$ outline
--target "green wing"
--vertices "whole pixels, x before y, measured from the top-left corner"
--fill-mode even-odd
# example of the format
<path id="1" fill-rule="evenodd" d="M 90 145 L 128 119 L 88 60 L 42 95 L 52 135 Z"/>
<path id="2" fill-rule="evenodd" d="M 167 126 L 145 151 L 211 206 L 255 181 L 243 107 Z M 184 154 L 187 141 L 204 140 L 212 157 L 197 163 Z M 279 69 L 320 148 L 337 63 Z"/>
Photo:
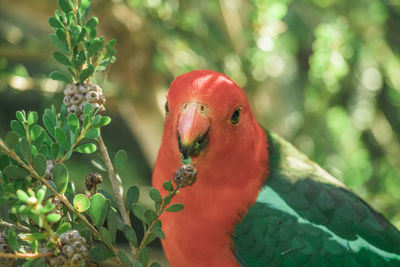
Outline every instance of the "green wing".
<path id="1" fill-rule="evenodd" d="M 269 138 L 270 164 L 270 174 L 257 199 L 256 203 L 251 207 L 241 223 L 236 226 L 233 238 L 235 255 L 242 266 L 353 266 L 400 266 L 400 232 L 382 216 L 338 181 L 287 142 L 275 135 L 268 133 Z"/>

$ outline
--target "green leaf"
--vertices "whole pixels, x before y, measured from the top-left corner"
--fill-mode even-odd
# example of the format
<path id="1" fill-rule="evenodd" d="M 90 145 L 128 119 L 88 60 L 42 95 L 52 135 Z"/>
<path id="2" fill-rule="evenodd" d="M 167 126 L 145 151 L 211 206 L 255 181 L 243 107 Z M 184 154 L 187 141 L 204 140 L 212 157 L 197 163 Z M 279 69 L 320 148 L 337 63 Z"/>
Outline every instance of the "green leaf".
<path id="1" fill-rule="evenodd" d="M 148 208 L 145 212 L 146 221 L 149 223 L 150 223 L 155 220 L 157 219 L 157 215 L 153 210 L 149 209 Z"/>
<path id="2" fill-rule="evenodd" d="M 118 252 L 118 256 L 124 266 L 129 267 L 133 267 L 134 265 L 133 263 L 126 253 L 126 252 L 121 249 L 119 249 Z"/>
<path id="3" fill-rule="evenodd" d="M 90 64 L 89 66 L 81 71 L 79 75 L 79 83 L 83 83 L 85 81 L 93 74 L 95 69 L 93 64 Z"/>
<path id="4" fill-rule="evenodd" d="M 55 123 L 52 119 L 50 115 L 45 113 L 42 117 L 43 123 L 46 129 L 50 134 L 51 136 L 55 138 Z"/>
<path id="5" fill-rule="evenodd" d="M 50 73 L 49 76 L 51 79 L 60 81 L 68 83 L 72 83 L 72 79 L 68 76 L 64 74 L 59 71 L 54 71 Z"/>
<path id="6" fill-rule="evenodd" d="M 104 41 L 105 40 L 101 37 L 97 38 L 96 38 L 88 45 L 87 49 L 88 53 L 88 57 L 90 57 L 94 56 L 100 51 L 103 49 Z M 96 31 L 91 31 L 94 32 Z"/>
<path id="7" fill-rule="evenodd" d="M 41 189 L 40 187 L 36 193 L 36 197 L 39 204 L 41 204 L 44 199 L 46 194 L 46 189 L 48 189 L 44 186 L 41 187 Z"/>
<path id="8" fill-rule="evenodd" d="M 27 163 L 31 162 L 30 161 L 31 153 L 31 149 L 29 143 L 26 138 L 22 138 L 17 144 L 16 146 L 16 150 L 18 150 L 21 154 L 22 159 Z"/>
<path id="9" fill-rule="evenodd" d="M 95 125 L 97 125 L 101 120 L 102 116 L 98 114 L 97 114 L 93 120 L 92 119 L 92 124 Z"/>
<path id="10" fill-rule="evenodd" d="M 71 25 L 70 28 L 71 34 L 73 38 L 78 39 L 79 36 L 82 30 L 81 26 L 77 25 Z"/>
<path id="11" fill-rule="evenodd" d="M 52 203 L 51 199 L 49 199 L 40 211 L 43 214 L 50 212 L 55 209 L 56 205 L 53 203 Z"/>
<path id="12" fill-rule="evenodd" d="M 151 188 L 149 192 L 149 194 L 152 200 L 156 202 L 162 202 L 162 198 L 160 193 L 157 189 L 153 188 Z"/>
<path id="13" fill-rule="evenodd" d="M 7 230 L 7 243 L 12 252 L 16 252 L 18 250 L 19 246 L 18 242 L 17 241 L 17 235 L 15 231 L 11 228 Z"/>
<path id="14" fill-rule="evenodd" d="M 134 267 L 144 267 L 142 263 L 141 262 L 137 260 L 138 261 L 135 261 Z"/>
<path id="15" fill-rule="evenodd" d="M 31 141 L 35 141 L 36 140 L 42 135 L 43 131 L 44 131 L 42 127 L 38 125 L 35 125 L 31 128 L 30 133 L 30 137 Z"/>
<path id="16" fill-rule="evenodd" d="M 4 154 L 0 156 L 0 171 L 3 171 L 5 167 L 9 166 L 10 161 L 10 157 L 9 159 L 8 155 Z"/>
<path id="17" fill-rule="evenodd" d="M 113 246 L 112 245 L 112 237 L 110 233 L 106 228 L 102 227 L 101 227 L 99 231 L 103 242 L 109 247 Z"/>
<path id="18" fill-rule="evenodd" d="M 38 119 L 38 115 L 37 112 L 33 111 L 30 111 L 28 114 L 28 124 L 31 125 L 35 124 L 36 123 Z"/>
<path id="19" fill-rule="evenodd" d="M 164 203 L 165 205 L 169 205 L 171 201 L 171 196 L 166 196 L 164 199 Z"/>
<path id="20" fill-rule="evenodd" d="M 68 0 L 58 0 L 58 4 L 63 12 L 66 14 L 68 14 L 71 10 L 71 8 L 68 2 Z"/>
<path id="21" fill-rule="evenodd" d="M 52 213 L 46 216 L 46 220 L 51 223 L 55 223 L 59 221 L 61 219 L 61 215 L 57 213 Z"/>
<path id="22" fill-rule="evenodd" d="M 19 138 L 18 137 L 17 133 L 16 133 L 13 131 L 12 131 L 8 133 L 5 139 L 5 141 L 7 145 L 10 149 L 14 149 L 14 147 L 15 147 L 17 143 Z"/>
<path id="23" fill-rule="evenodd" d="M 169 192 L 173 191 L 174 188 L 172 182 L 169 180 L 165 181 L 163 184 L 163 188 Z"/>
<path id="24" fill-rule="evenodd" d="M 57 18 L 53 17 L 49 17 L 48 22 L 50 26 L 56 29 L 63 28 L 63 25 Z"/>
<path id="25" fill-rule="evenodd" d="M 60 225 L 57 230 L 56 233 L 59 235 L 70 230 L 72 227 L 70 223 L 66 222 L 61 224 Z"/>
<path id="26" fill-rule="evenodd" d="M 26 119 L 24 113 L 21 111 L 17 111 L 16 113 L 16 117 L 18 120 L 19 121 L 22 123 L 24 123 Z"/>
<path id="27" fill-rule="evenodd" d="M 54 51 L 52 54 L 55 59 L 60 63 L 67 66 L 71 66 L 71 62 L 64 54 L 57 51 Z"/>
<path id="28" fill-rule="evenodd" d="M 165 234 L 162 230 L 162 229 L 158 227 L 159 228 L 155 228 L 152 232 L 155 236 L 161 239 L 165 239 Z"/>
<path id="29" fill-rule="evenodd" d="M 25 192 L 21 190 L 17 190 L 16 195 L 17 193 L 17 198 L 21 201 L 25 203 L 28 203 L 29 201 L 29 197 Z"/>
<path id="30" fill-rule="evenodd" d="M 67 120 L 68 120 L 68 124 L 71 131 L 71 132 L 75 133 L 77 129 L 79 129 L 80 126 L 78 116 L 77 118 L 76 114 L 72 113 L 70 115 L 69 113 Z"/>
<path id="31" fill-rule="evenodd" d="M 135 216 L 142 221 L 146 223 L 147 221 L 146 217 L 145 216 L 145 209 L 140 203 L 136 202 L 137 203 L 132 204 L 131 209 Z"/>
<path id="32" fill-rule="evenodd" d="M 154 262 L 149 266 L 152 267 L 160 267 L 162 266 L 158 263 Z"/>
<path id="33" fill-rule="evenodd" d="M 97 262 L 101 262 L 113 257 L 114 257 L 114 255 L 112 251 L 108 248 L 103 245 L 102 245 L 92 248 L 89 252 L 89 258 L 94 261 Z"/>
<path id="34" fill-rule="evenodd" d="M 79 212 L 84 212 L 90 208 L 90 201 L 86 195 L 82 194 L 76 194 L 73 200 L 73 205 L 75 209 Z"/>
<path id="35" fill-rule="evenodd" d="M 39 176 L 43 177 L 43 176 L 45 173 L 47 166 L 47 161 L 45 156 L 39 153 L 34 157 L 33 164 L 34 168 L 39 175 Z"/>
<path id="36" fill-rule="evenodd" d="M 106 199 L 102 194 L 98 193 L 94 194 L 96 195 L 93 195 L 90 201 L 89 215 L 94 223 L 97 227 L 101 227 L 103 225 L 108 213 L 108 203 Z"/>
<path id="37" fill-rule="evenodd" d="M 57 188 L 61 194 L 64 194 L 67 188 L 68 184 L 69 176 L 68 171 L 65 165 L 61 163 L 53 167 L 52 173 L 52 177 Z"/>
<path id="38" fill-rule="evenodd" d="M 116 172 L 120 172 L 125 166 L 127 162 L 127 152 L 124 150 L 119 150 L 116 154 L 114 158 L 114 167 L 116 171 Z"/>
<path id="39" fill-rule="evenodd" d="M 56 48 L 60 50 L 66 54 L 69 54 L 69 49 L 66 43 L 64 43 L 61 41 L 59 39 L 56 35 L 57 34 L 51 33 L 49 36 L 50 41 Z"/>
<path id="40" fill-rule="evenodd" d="M 139 188 L 136 186 L 132 186 L 128 189 L 126 197 L 126 203 L 127 207 L 131 207 L 133 203 L 136 203 L 138 201 L 140 193 Z"/>
<path id="41" fill-rule="evenodd" d="M 55 161 L 59 152 L 59 145 L 55 143 L 54 142 L 51 146 L 51 153 L 53 157 L 53 158 Z"/>
<path id="42" fill-rule="evenodd" d="M 56 136 L 57 140 L 66 151 L 68 151 L 70 147 L 70 144 L 64 131 L 60 128 L 56 128 L 55 131 Z"/>
<path id="43" fill-rule="evenodd" d="M 98 21 L 97 17 L 93 17 L 89 19 L 85 26 L 87 31 L 90 32 L 96 29 L 97 23 L 98 25 Z"/>
<path id="44" fill-rule="evenodd" d="M 90 103 L 86 103 L 84 107 L 83 113 L 85 114 L 83 115 L 87 115 L 92 116 L 93 112 L 94 112 L 94 108 L 93 107 Z"/>
<path id="45" fill-rule="evenodd" d="M 91 143 L 87 143 L 82 145 L 81 145 L 76 148 L 75 147 L 75 151 L 79 152 L 80 153 L 89 154 L 95 152 L 97 150 L 97 146 L 95 144 Z"/>
<path id="46" fill-rule="evenodd" d="M 99 129 L 93 128 L 89 130 L 85 133 L 84 138 L 91 139 L 97 139 L 95 138 L 99 137 L 100 133 Z"/>
<path id="47" fill-rule="evenodd" d="M 26 135 L 25 130 L 21 123 L 20 122 L 16 120 L 12 120 L 10 123 L 10 125 L 11 129 L 21 137 L 27 136 Z"/>
<path id="48" fill-rule="evenodd" d="M 93 123 L 93 127 L 102 127 L 107 125 L 111 122 L 111 118 L 107 116 L 103 116 L 98 123 Z"/>
<path id="49" fill-rule="evenodd" d="M 178 203 L 174 203 L 176 204 L 173 204 L 167 208 L 166 207 L 166 211 L 171 212 L 178 212 L 184 209 L 184 208 L 183 204 Z"/>
<path id="50" fill-rule="evenodd" d="M 139 256 L 139 261 L 143 263 L 144 266 L 148 266 L 149 258 L 149 252 L 147 247 L 144 247 L 140 253 Z"/>
<path id="51" fill-rule="evenodd" d="M 128 225 L 125 224 L 123 228 L 123 232 L 125 236 L 129 242 L 130 243 L 134 246 L 137 247 L 137 237 L 136 233 L 132 227 Z"/>
<path id="52" fill-rule="evenodd" d="M 112 209 L 114 208 L 111 208 L 107 216 L 107 227 L 109 231 L 110 235 L 112 238 L 112 242 L 115 243 L 117 230 L 117 216 L 120 216 Z"/>
<path id="53" fill-rule="evenodd" d="M 6 179 L 13 180 L 22 179 L 26 178 L 29 174 L 29 172 L 22 168 L 17 166 L 9 166 L 4 169 L 4 175 L 8 178 Z"/>

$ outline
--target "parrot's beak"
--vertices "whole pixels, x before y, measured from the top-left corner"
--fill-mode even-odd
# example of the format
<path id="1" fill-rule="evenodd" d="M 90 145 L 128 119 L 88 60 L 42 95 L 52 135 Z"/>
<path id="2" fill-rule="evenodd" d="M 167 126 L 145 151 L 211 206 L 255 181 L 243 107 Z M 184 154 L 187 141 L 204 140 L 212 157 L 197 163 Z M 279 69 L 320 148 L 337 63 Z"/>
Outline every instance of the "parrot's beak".
<path id="1" fill-rule="evenodd" d="M 208 116 L 209 110 L 206 106 L 200 103 L 196 102 L 191 102 L 183 105 L 181 113 L 178 119 L 178 139 L 179 149 L 182 154 L 184 159 L 199 154 L 205 147 L 208 141 L 208 133 L 210 125 L 210 120 Z"/>

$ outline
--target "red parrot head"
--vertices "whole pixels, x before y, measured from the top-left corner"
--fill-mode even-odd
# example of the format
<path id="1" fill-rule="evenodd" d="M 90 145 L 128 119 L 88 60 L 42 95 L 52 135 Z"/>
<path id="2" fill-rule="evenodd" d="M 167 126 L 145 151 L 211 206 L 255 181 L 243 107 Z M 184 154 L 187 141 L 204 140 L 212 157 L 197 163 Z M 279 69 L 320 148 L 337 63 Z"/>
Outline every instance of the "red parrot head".
<path id="1" fill-rule="evenodd" d="M 176 152 L 181 154 L 184 159 L 191 157 L 196 162 L 202 161 L 207 159 L 211 160 L 217 157 L 234 156 L 232 155 L 227 155 L 228 151 L 235 152 L 234 146 L 239 143 L 247 141 L 243 137 L 250 133 L 253 129 L 252 125 L 254 120 L 247 98 L 242 89 L 235 84 L 231 79 L 224 75 L 213 71 L 203 70 L 189 72 L 182 75 L 175 79 L 171 84 L 167 98 L 166 109 L 167 114 L 164 131 L 173 131 L 177 142 Z M 207 149 L 212 146 L 214 149 Z M 173 136 L 171 132 L 168 136 Z"/>

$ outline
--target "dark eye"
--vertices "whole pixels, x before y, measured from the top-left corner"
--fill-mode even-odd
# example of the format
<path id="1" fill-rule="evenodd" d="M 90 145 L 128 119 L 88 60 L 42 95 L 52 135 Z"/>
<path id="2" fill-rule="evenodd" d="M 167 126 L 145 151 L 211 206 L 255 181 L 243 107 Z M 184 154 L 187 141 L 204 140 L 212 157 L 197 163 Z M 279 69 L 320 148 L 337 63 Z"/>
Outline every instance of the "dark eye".
<path id="1" fill-rule="evenodd" d="M 240 116 L 241 108 L 236 108 L 233 113 L 231 117 L 230 122 L 233 124 L 237 124 L 239 122 L 240 118 Z"/>
<path id="2" fill-rule="evenodd" d="M 168 101 L 166 101 L 165 104 L 165 112 L 167 116 L 169 114 L 169 110 Z"/>

